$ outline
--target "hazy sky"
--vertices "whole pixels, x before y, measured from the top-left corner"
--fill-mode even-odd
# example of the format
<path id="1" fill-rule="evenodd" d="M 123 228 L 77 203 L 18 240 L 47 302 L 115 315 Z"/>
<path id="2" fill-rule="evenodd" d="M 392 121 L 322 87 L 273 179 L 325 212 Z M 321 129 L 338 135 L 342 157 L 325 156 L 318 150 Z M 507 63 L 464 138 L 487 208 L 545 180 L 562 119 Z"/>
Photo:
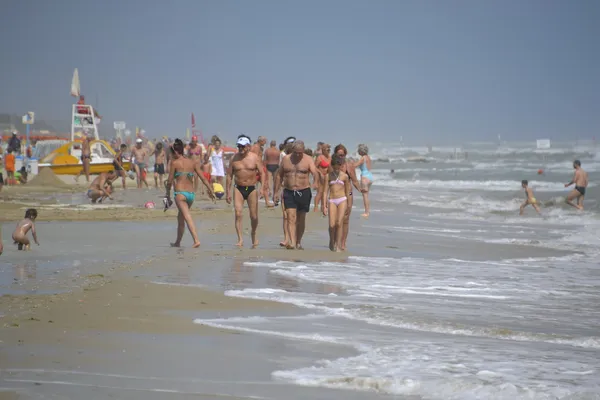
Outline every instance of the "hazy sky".
<path id="1" fill-rule="evenodd" d="M 219 132 L 227 139 L 243 132 L 254 138 L 261 134 L 279 139 L 292 134 L 312 142 L 322 137 L 332 142 L 385 141 L 401 136 L 413 143 L 443 143 L 471 140 L 494 140 L 499 133 L 506 139 L 590 137 L 600 134 L 600 0 L 444 0 L 436 1 L 272 0 L 216 1 L 172 0 L 168 1 L 103 0 L 3 0 L 0 16 L 0 112 L 35 111 L 41 119 L 69 121 L 73 98 L 68 95 L 73 68 L 79 68 L 83 95 L 92 103 L 99 96 L 99 111 L 104 117 L 102 130 L 107 133 L 115 120 L 125 120 L 129 127 L 142 126 L 150 136 L 183 135 L 193 113 L 205 136 Z"/>

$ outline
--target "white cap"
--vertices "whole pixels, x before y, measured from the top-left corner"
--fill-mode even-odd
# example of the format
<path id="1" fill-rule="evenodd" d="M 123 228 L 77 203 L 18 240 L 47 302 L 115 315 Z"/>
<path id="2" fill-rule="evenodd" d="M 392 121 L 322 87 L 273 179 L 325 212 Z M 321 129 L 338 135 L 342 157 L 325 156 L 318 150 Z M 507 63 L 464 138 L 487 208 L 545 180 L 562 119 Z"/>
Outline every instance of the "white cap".
<path id="1" fill-rule="evenodd" d="M 136 143 L 143 143 L 143 140 L 141 138 L 137 138 L 136 141 Z"/>
<path id="2" fill-rule="evenodd" d="M 250 144 L 251 144 L 251 142 L 249 138 L 245 137 L 240 137 L 237 141 L 237 145 L 242 146 L 246 146 Z"/>

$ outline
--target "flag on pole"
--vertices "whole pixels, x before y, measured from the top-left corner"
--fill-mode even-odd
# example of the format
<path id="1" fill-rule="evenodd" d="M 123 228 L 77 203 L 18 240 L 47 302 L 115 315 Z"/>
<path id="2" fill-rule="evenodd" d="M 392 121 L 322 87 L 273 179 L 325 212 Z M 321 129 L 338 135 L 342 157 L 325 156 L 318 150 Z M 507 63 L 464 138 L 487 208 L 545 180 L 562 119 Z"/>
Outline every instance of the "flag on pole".
<path id="1" fill-rule="evenodd" d="M 191 124 L 193 130 L 196 126 L 194 113 L 192 113 L 191 116 Z"/>
<path id="2" fill-rule="evenodd" d="M 140 130 L 139 127 L 136 126 L 136 138 L 138 138 L 140 134 Z"/>
<path id="3" fill-rule="evenodd" d="M 80 95 L 80 82 L 79 80 L 78 69 L 76 68 L 75 67 L 72 79 L 70 95 L 74 97 L 79 97 Z"/>

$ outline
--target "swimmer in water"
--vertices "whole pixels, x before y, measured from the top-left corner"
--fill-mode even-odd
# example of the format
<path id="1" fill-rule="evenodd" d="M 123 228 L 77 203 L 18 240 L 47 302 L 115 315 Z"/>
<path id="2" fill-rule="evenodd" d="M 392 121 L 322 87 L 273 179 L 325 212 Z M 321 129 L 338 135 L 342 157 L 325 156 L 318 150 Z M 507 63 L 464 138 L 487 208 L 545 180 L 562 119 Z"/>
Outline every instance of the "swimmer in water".
<path id="1" fill-rule="evenodd" d="M 525 207 L 528 205 L 532 205 L 537 212 L 540 213 L 540 211 L 537 200 L 536 199 L 531 188 L 528 187 L 528 181 L 523 179 L 522 184 L 522 188 L 525 189 L 526 199 L 524 203 L 520 206 L 520 215 L 523 215 Z"/>
<path id="2" fill-rule="evenodd" d="M 26 251 L 30 249 L 30 242 L 26 234 L 31 230 L 33 238 L 36 244 L 39 245 L 35 228 L 35 220 L 37 217 L 37 209 L 27 209 L 25 214 L 25 218 L 17 224 L 15 230 L 12 235 L 12 239 L 14 240 L 14 243 L 18 245 L 18 249 Z"/>

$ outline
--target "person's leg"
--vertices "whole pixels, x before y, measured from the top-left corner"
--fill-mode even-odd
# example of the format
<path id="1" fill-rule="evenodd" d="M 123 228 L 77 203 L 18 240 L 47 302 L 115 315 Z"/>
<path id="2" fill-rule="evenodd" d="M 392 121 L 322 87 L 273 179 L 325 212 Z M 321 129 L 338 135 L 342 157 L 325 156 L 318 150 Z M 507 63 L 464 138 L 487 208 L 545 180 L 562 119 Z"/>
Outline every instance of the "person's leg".
<path id="1" fill-rule="evenodd" d="M 242 193 L 235 186 L 233 190 L 234 194 L 233 197 L 234 201 L 235 227 L 238 240 L 235 246 L 242 247 L 243 245 L 242 227 L 243 213 L 243 209 L 244 199 Z"/>
<path id="2" fill-rule="evenodd" d="M 136 175 L 136 184 L 138 189 L 141 189 L 141 172 L 140 168 L 138 164 L 136 164 L 135 163 L 134 168 Z"/>
<path id="3" fill-rule="evenodd" d="M 349 221 L 352 210 L 354 196 L 352 195 L 348 197 L 346 213 L 344 213 L 343 226 L 342 242 L 342 246 L 341 250 L 346 250 L 347 248 L 347 240 L 349 232 Z"/>
<path id="4" fill-rule="evenodd" d="M 162 174 L 159 174 L 159 188 L 163 188 L 164 186 L 164 174 L 160 173 Z"/>
<path id="5" fill-rule="evenodd" d="M 90 170 L 90 158 L 85 158 L 83 161 L 83 167 L 84 173 L 86 177 L 86 180 L 89 184 Z"/>
<path id="6" fill-rule="evenodd" d="M 259 242 L 257 238 L 258 216 L 258 194 L 255 189 L 248 197 L 247 201 L 249 210 L 249 214 L 251 223 L 251 230 L 252 248 L 256 248 L 258 246 Z"/>
<path id="7" fill-rule="evenodd" d="M 284 237 L 284 241 L 280 242 L 280 246 L 283 247 L 287 247 L 289 243 L 290 239 L 289 234 L 289 228 L 287 222 L 287 215 L 284 203 L 282 200 L 281 205 L 282 213 L 283 231 Z"/>
<path id="8" fill-rule="evenodd" d="M 200 246 L 200 242 L 198 236 L 195 224 L 192 215 L 191 217 L 190 209 L 188 205 L 187 200 L 184 195 L 177 195 L 175 199 L 179 209 L 182 214 L 189 231 L 193 239 L 193 248 L 196 248 Z"/>
<path id="9" fill-rule="evenodd" d="M 329 248 L 331 251 L 335 251 L 335 247 L 337 242 L 336 237 L 337 237 L 336 232 L 336 223 L 338 219 L 337 211 L 338 207 L 334 204 L 330 202 L 328 207 L 329 225 L 329 238 L 330 236 L 329 244 Z M 339 227 L 339 233 L 342 234 L 342 229 L 343 228 Z"/>
<path id="10" fill-rule="evenodd" d="M 361 178 L 361 184 L 362 188 L 366 191 L 362 193 L 365 212 L 361 215 L 364 217 L 368 217 L 370 214 L 370 207 L 369 194 L 371 182 L 366 178 Z"/>
<path id="11" fill-rule="evenodd" d="M 583 210 L 584 208 L 583 204 L 584 202 L 584 195 L 580 195 L 578 198 L 577 205 L 578 205 L 578 209 Z"/>
<path id="12" fill-rule="evenodd" d="M 322 199 L 322 191 L 321 189 L 324 178 L 320 172 L 318 175 L 319 178 L 318 181 L 315 186 L 316 186 L 316 192 L 313 211 L 317 212 L 319 211 L 319 207 L 321 203 Z"/>
<path id="13" fill-rule="evenodd" d="M 520 214 L 518 215 L 523 215 L 525 207 L 528 205 L 528 201 L 526 200 L 520 207 Z"/>
<path id="14" fill-rule="evenodd" d="M 339 252 L 343 250 L 342 241 L 343 243 L 343 234 L 344 218 L 346 213 L 347 207 L 347 200 L 336 206 L 335 235 L 335 251 Z"/>
<path id="15" fill-rule="evenodd" d="M 158 180 L 159 176 L 158 172 L 155 171 L 154 173 L 154 177 L 155 187 L 157 189 L 159 188 L 158 184 Z"/>
<path id="16" fill-rule="evenodd" d="M 307 212 L 305 210 L 299 211 L 301 210 L 297 210 L 296 217 L 296 248 L 302 250 L 303 250 L 303 248 L 301 244 L 302 238 L 305 231 L 305 227 L 306 217 Z"/>
<path id="17" fill-rule="evenodd" d="M 297 231 L 296 225 L 297 223 L 297 210 L 294 208 L 285 208 L 287 222 L 288 236 L 289 240 L 286 246 L 287 249 L 296 249 Z"/>
<path id="18" fill-rule="evenodd" d="M 183 236 L 185 229 L 185 219 L 181 210 L 178 211 L 177 220 L 177 235 L 175 243 L 171 243 L 172 248 L 173 247 L 180 247 Z"/>
<path id="19" fill-rule="evenodd" d="M 127 176 L 125 170 L 123 169 L 119 171 L 119 173 L 122 179 L 122 188 L 125 189 L 126 189 L 126 180 Z"/>
<path id="20" fill-rule="evenodd" d="M 579 208 L 578 204 L 573 203 L 573 201 L 581 195 L 579 191 L 575 189 L 573 189 L 568 195 L 566 201 L 567 204 L 575 208 Z"/>

